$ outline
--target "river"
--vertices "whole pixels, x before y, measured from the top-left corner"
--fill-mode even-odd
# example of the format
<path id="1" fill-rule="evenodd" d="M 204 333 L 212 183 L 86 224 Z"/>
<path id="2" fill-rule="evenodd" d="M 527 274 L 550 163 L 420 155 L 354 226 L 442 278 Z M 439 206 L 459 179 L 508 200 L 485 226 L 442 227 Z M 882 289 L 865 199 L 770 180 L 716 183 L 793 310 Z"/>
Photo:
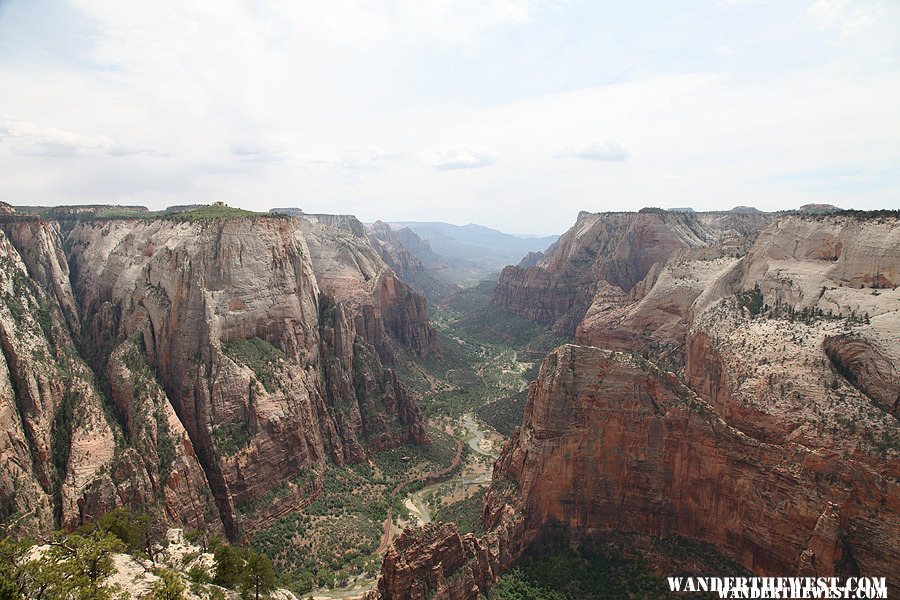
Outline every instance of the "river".
<path id="1" fill-rule="evenodd" d="M 491 471 L 489 467 L 485 472 L 475 475 L 463 475 L 461 470 L 459 474 L 447 480 L 430 485 L 410 494 L 405 501 L 405 505 L 421 524 L 432 523 L 432 516 L 426 498 L 430 493 L 454 488 L 488 484 L 491 480 Z M 466 442 L 474 453 L 492 459 L 496 459 L 498 455 L 492 448 L 487 438 L 490 433 L 472 413 L 465 413 L 461 419 L 461 424 L 470 432 Z"/>

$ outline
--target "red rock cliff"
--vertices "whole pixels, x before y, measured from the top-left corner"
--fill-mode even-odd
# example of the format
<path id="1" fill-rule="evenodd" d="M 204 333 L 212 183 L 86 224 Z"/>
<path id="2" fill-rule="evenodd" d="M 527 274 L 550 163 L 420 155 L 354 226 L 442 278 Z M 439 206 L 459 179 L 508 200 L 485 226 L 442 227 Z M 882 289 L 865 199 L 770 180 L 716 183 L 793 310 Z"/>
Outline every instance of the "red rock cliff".
<path id="1" fill-rule="evenodd" d="M 590 305 L 602 281 L 627 293 L 649 273 L 654 264 L 664 263 L 675 250 L 706 245 L 710 233 L 692 213 L 668 213 L 657 209 L 645 209 L 638 213 L 580 213 L 577 223 L 545 252 L 533 267 L 509 266 L 503 270 L 493 295 L 493 302 L 538 322 L 550 324 L 559 332 L 572 334 Z"/>
<path id="2" fill-rule="evenodd" d="M 838 452 L 760 441 L 733 427 L 710 405 L 670 374 L 633 355 L 596 348 L 566 345 L 549 354 L 530 392 L 522 429 L 509 441 L 495 466 L 494 483 L 485 503 L 483 522 L 490 532 L 480 538 L 460 537 L 451 528 L 430 528 L 398 541 L 386 557 L 379 584 L 381 598 L 472 598 L 516 559 L 519 553 L 548 527 L 563 528 L 576 540 L 613 530 L 659 537 L 677 535 L 707 542 L 759 575 L 886 575 L 895 590 L 898 582 L 894 567 L 900 559 L 900 489 L 896 462 L 875 466 Z"/>

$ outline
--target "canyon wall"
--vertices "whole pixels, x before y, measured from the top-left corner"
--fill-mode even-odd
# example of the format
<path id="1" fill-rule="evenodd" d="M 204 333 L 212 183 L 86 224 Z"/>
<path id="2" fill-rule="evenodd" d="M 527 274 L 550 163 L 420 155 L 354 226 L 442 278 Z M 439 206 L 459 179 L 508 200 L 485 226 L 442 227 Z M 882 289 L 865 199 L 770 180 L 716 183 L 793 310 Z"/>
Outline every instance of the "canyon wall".
<path id="1" fill-rule="evenodd" d="M 574 543 L 619 530 L 658 539 L 677 536 L 709 543 L 756 575 L 887 576 L 891 591 L 900 585 L 894 565 L 900 564 L 900 425 L 897 420 L 900 311 L 897 270 L 900 265 L 900 223 L 894 214 L 816 216 L 790 215 L 778 218 L 757 235 L 758 220 L 701 246 L 673 250 L 662 263 L 655 263 L 629 291 L 598 277 L 594 297 L 577 333 L 580 346 L 562 346 L 548 355 L 530 391 L 522 426 L 502 450 L 482 515 L 485 535 L 460 537 L 452 526 L 432 527 L 398 540 L 386 558 L 375 598 L 474 598 L 510 567 L 527 547 L 549 530 L 564 530 Z M 577 231 L 589 232 L 591 219 L 582 213 Z M 575 235 L 560 241 L 571 246 Z"/>
<path id="2" fill-rule="evenodd" d="M 398 279 L 359 232 L 334 224 L 279 217 L 233 219 L 72 220 L 61 225 L 36 219 L 6 218 L 0 243 L 4 260 L 0 332 L 5 360 L 1 385 L 4 421 L 12 433 L 0 450 L 9 461 L 0 479 L 0 504 L 5 522 L 21 521 L 23 531 L 77 526 L 119 505 L 151 509 L 173 523 L 222 531 L 232 536 L 264 526 L 279 515 L 302 506 L 315 493 L 325 461 L 356 462 L 374 452 L 406 442 L 428 443 L 416 402 L 389 367 L 399 351 L 420 357 L 437 350 L 424 298 Z M 278 487 L 278 502 L 260 503 Z"/>
<path id="3" fill-rule="evenodd" d="M 413 231 L 406 226 L 395 231 L 387 223 L 378 220 L 368 228 L 368 237 L 371 244 L 382 258 L 401 279 L 422 293 L 432 302 L 439 301 L 459 290 L 459 286 L 452 284 L 439 275 L 439 270 L 449 268 L 444 259 L 433 252 L 428 242 L 422 239 Z M 424 263 L 428 260 L 428 266 Z"/>
<path id="4" fill-rule="evenodd" d="M 675 252 L 713 246 L 725 254 L 737 252 L 746 238 L 766 225 L 767 218 L 763 216 L 725 213 L 703 213 L 669 212 L 658 209 L 644 209 L 636 213 L 580 213 L 576 224 L 540 257 L 534 257 L 520 265 L 505 267 L 491 298 L 494 303 L 535 321 L 550 325 L 557 332 L 572 335 L 597 296 L 607 296 L 611 290 L 626 297 L 649 275 L 654 275 Z"/>

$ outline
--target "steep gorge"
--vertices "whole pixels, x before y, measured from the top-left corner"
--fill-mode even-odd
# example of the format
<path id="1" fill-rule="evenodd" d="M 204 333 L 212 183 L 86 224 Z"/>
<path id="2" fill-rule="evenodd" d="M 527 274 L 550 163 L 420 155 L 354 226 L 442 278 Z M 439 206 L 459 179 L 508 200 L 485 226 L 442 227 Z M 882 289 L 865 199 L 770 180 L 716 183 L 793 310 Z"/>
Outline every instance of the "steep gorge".
<path id="1" fill-rule="evenodd" d="M 2 455 L 10 459 L 0 482 L 6 520 L 21 520 L 23 531 L 48 530 L 57 522 L 69 528 L 119 506 L 154 507 L 173 523 L 223 530 L 230 535 L 260 527 L 280 513 L 301 507 L 316 491 L 317 473 L 326 462 L 357 462 L 372 453 L 407 441 L 427 443 L 427 436 L 414 400 L 389 367 L 399 348 L 417 357 L 437 351 L 424 299 L 402 283 L 362 236 L 314 220 L 265 217 L 234 219 L 76 219 L 60 223 L 12 215 L 3 224 L 3 299 L 0 317 L 6 369 L 2 382 L 4 423 L 12 433 Z M 275 504 L 261 511 L 244 510 L 279 485 L 288 488 Z"/>
<path id="2" fill-rule="evenodd" d="M 548 355 L 530 391 L 522 426 L 503 449 L 482 514 L 483 535 L 459 535 L 449 523 L 407 533 L 388 551 L 374 598 L 475 598 L 511 567 L 531 544 L 554 531 L 563 531 L 572 544 L 616 531 L 662 540 L 674 536 L 707 543 L 756 575 L 885 576 L 892 591 L 900 584 L 894 567 L 900 560 L 900 430 L 895 412 L 900 329 L 897 269 L 900 262 L 900 227 L 896 215 L 781 216 L 759 234 L 755 224 L 736 235 L 711 238 L 707 244 L 669 252 L 628 291 L 595 274 L 593 265 L 606 263 L 602 256 L 578 271 L 580 289 L 596 294 L 576 336 L 581 346 L 564 345 Z M 558 288 L 553 283 L 520 296 L 518 311 L 537 317 L 556 302 Z M 560 238 L 571 256 L 585 253 L 572 241 L 589 229 L 584 212 L 572 232 Z M 557 249 L 540 260 L 552 265 Z M 500 285 L 494 299 L 504 301 Z"/>

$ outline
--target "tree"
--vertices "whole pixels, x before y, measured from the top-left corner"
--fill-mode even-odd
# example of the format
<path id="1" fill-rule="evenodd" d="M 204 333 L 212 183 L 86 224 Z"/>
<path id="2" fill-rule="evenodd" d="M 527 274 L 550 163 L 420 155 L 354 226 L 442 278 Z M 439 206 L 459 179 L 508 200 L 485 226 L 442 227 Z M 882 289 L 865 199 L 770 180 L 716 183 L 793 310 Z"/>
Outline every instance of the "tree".
<path id="1" fill-rule="evenodd" d="M 242 584 L 243 597 L 247 598 L 252 594 L 255 600 L 259 600 L 261 594 L 266 594 L 274 590 L 276 581 L 273 567 L 269 558 L 264 555 L 251 551 L 248 557 L 247 564 L 245 568 Z"/>
<path id="2" fill-rule="evenodd" d="M 26 565 L 28 560 L 27 556 L 31 546 L 28 541 L 19 541 L 4 537 L 0 542 L 0 600 L 14 600 L 22 597 L 27 579 L 27 572 Z"/>
<path id="3" fill-rule="evenodd" d="M 0 600 L 20 600 L 22 597 L 16 584 L 4 576 L 0 575 Z"/>
<path id="4" fill-rule="evenodd" d="M 160 578 L 151 585 L 148 600 L 184 600 L 185 587 L 179 575 L 169 569 L 162 568 L 156 570 L 155 574 Z"/>
<path id="5" fill-rule="evenodd" d="M 129 553 L 134 554 L 140 552 L 145 552 L 155 562 L 153 547 L 162 534 L 159 525 L 153 522 L 149 514 L 136 513 L 126 508 L 118 508 L 105 514 L 92 526 L 88 526 L 87 531 L 94 527 L 114 535 L 124 543 Z"/>
<path id="6" fill-rule="evenodd" d="M 44 555 L 39 559 L 30 562 L 29 566 L 34 566 L 33 577 L 36 585 L 40 590 L 41 594 L 29 592 L 26 596 L 30 598 L 70 598 L 74 600 L 111 600 L 118 590 L 116 586 L 108 585 L 106 580 L 114 571 L 112 555 L 125 549 L 123 543 L 114 535 L 100 531 L 96 531 L 87 536 L 72 534 L 67 536 L 57 535 Z"/>
<path id="7" fill-rule="evenodd" d="M 244 562 L 239 551 L 235 548 L 225 544 L 217 546 L 214 552 L 215 572 L 213 582 L 217 585 L 228 588 L 233 589 L 240 583 Z"/>

